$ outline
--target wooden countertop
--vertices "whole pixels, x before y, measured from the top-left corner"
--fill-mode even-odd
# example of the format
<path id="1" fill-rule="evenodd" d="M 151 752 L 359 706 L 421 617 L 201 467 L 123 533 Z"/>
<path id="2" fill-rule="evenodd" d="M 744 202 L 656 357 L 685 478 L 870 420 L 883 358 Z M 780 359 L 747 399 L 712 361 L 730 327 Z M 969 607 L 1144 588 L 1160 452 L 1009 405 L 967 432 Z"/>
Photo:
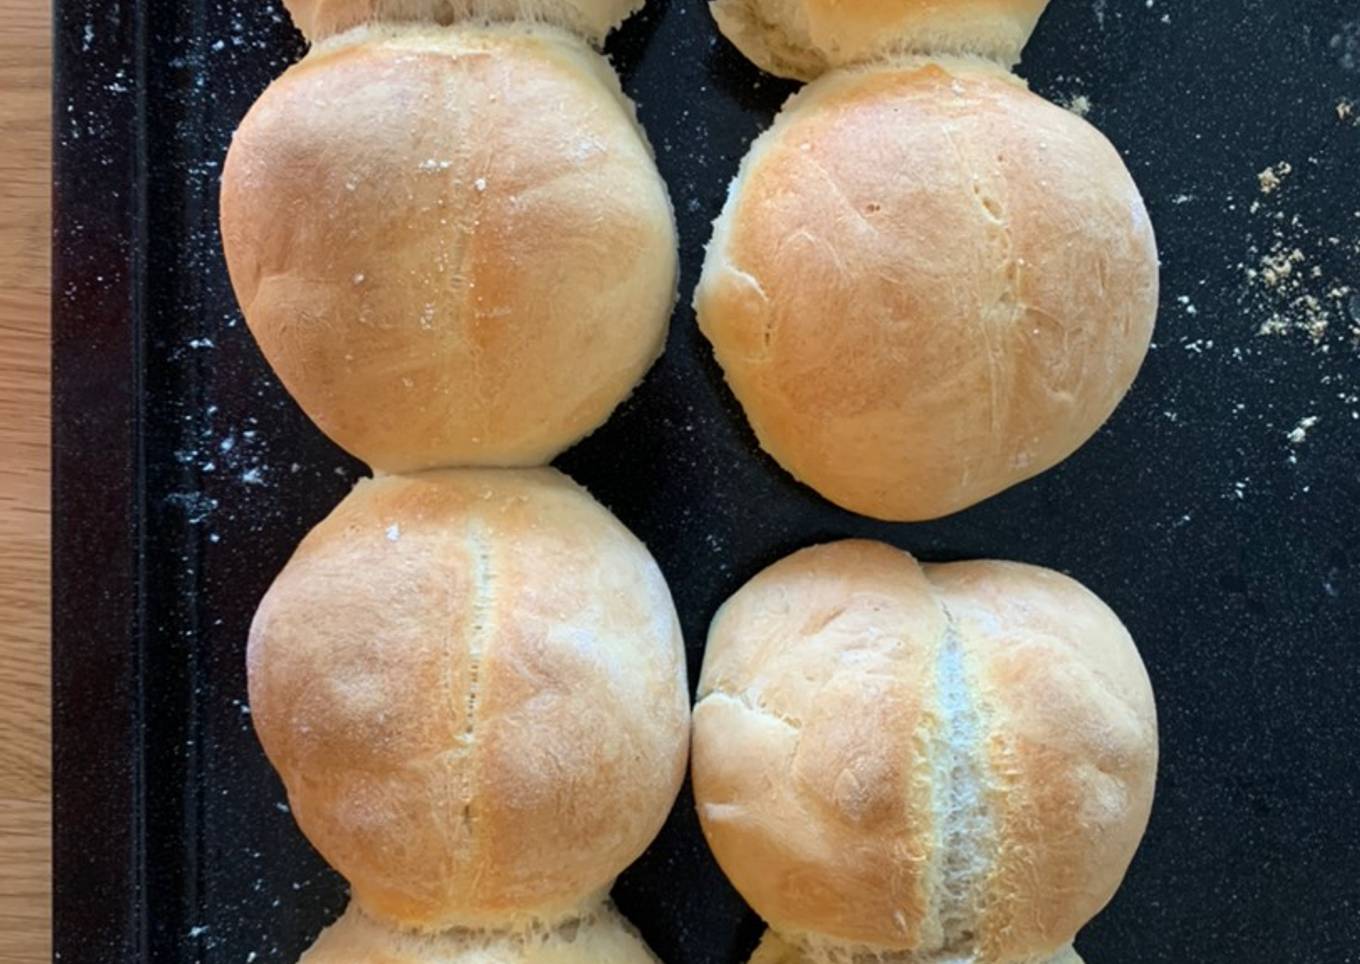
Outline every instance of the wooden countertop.
<path id="1" fill-rule="evenodd" d="M 49 512 L 49 386 L 50 4 L 45 0 L 0 0 L 0 175 L 0 964 L 30 963 L 51 960 L 50 911 Z"/>

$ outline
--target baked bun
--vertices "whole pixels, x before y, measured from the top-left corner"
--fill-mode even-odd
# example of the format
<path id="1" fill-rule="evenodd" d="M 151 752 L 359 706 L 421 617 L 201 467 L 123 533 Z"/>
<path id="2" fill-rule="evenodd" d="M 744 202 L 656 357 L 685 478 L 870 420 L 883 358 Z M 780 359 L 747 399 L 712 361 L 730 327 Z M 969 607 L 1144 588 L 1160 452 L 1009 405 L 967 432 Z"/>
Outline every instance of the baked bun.
<path id="1" fill-rule="evenodd" d="M 452 931 L 432 936 L 397 931 L 372 920 L 352 905 L 334 925 L 325 930 L 299 964 L 657 964 L 657 960 L 629 923 L 609 903 L 599 903 L 591 912 L 553 927 L 540 927 L 518 932 Z"/>
<path id="2" fill-rule="evenodd" d="M 848 541 L 798 551 L 754 577 L 719 610 L 710 630 L 694 717 L 693 782 L 702 828 L 721 867 L 744 897 L 797 956 L 782 956 L 776 940 L 757 961 L 848 961 L 853 953 L 896 955 L 901 962 L 986 961 L 990 964 L 1074 960 L 1069 947 L 1077 930 L 1108 902 L 1124 875 L 1148 821 L 1158 754 L 1155 708 L 1148 678 L 1129 634 L 1106 605 L 1073 580 L 1043 568 L 993 561 L 921 566 L 910 555 L 878 542 Z"/>
<path id="3" fill-rule="evenodd" d="M 555 470 L 468 470 L 364 481 L 307 536 L 262 601 L 251 628 L 248 652 L 250 703 L 259 739 L 284 782 L 293 815 L 320 854 L 350 881 L 357 905 L 386 924 L 427 931 L 456 927 L 500 929 L 553 924 L 580 914 L 651 841 L 670 809 L 683 776 L 688 730 L 688 694 L 680 630 L 665 581 L 644 546 L 582 489 Z"/>
<path id="4" fill-rule="evenodd" d="M 445 26 L 457 23 L 511 21 L 551 24 L 569 29 L 597 46 L 602 43 L 607 34 L 643 5 L 643 0 L 285 0 L 285 4 L 298 28 L 309 41 L 316 42 L 359 26 L 380 23 L 421 23 Z"/>
<path id="5" fill-rule="evenodd" d="M 379 471 L 400 472 L 447 465 L 540 465 L 603 422 L 660 353 L 675 295 L 676 245 L 670 202 L 629 104 L 604 59 L 555 28 L 502 26 L 473 28 L 364 28 L 314 52 L 283 75 L 259 98 L 236 134 L 222 174 L 221 223 L 228 268 L 247 323 L 286 388 L 327 435 Z"/>
<path id="6" fill-rule="evenodd" d="M 784 940 L 772 931 L 767 931 L 750 959 L 748 964 L 820 964 L 824 961 L 831 961 L 839 964 L 846 959 L 825 950 L 809 950 Z M 1029 959 L 1024 964 L 1083 964 L 1083 960 L 1070 945 L 1053 955 Z M 908 956 L 889 954 L 868 955 L 865 964 L 913 964 L 918 959 Z M 944 957 L 936 956 L 922 960 L 920 964 L 974 964 L 975 959 L 950 956 L 946 953 Z M 852 964 L 860 964 L 861 958 L 855 958 Z"/>
<path id="7" fill-rule="evenodd" d="M 807 81 L 832 68 L 911 53 L 980 55 L 1008 67 L 1020 61 L 1020 54 L 1049 0 L 788 0 L 712 0 L 709 7 L 722 33 L 749 59 L 768 72 Z"/>
<path id="8" fill-rule="evenodd" d="M 960 510 L 1057 464 L 1084 443 L 1109 416 L 1136 376 L 1150 340 L 1159 294 L 1155 238 L 1139 193 L 1114 147 L 1084 120 L 1037 97 L 1001 68 L 953 60 L 831 73 L 794 96 L 743 162 L 711 241 L 695 298 L 698 319 L 761 444 L 793 475 L 844 508 L 888 520 L 923 520 Z"/>

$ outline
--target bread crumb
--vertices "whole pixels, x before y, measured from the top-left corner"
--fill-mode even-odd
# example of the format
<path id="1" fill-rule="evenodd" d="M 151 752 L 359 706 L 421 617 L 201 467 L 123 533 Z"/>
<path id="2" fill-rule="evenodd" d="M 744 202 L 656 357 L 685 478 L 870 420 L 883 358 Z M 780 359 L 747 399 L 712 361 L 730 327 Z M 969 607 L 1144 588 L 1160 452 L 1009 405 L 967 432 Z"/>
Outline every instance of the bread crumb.
<path id="1" fill-rule="evenodd" d="M 1262 336 L 1279 335 L 1286 333 L 1290 330 L 1290 325 L 1278 312 L 1268 317 L 1259 327 L 1257 334 Z"/>
<path id="2" fill-rule="evenodd" d="M 1092 105 L 1088 96 L 1084 94 L 1071 95 L 1058 101 L 1059 105 L 1076 115 L 1084 118 L 1089 115 Z"/>
<path id="3" fill-rule="evenodd" d="M 1324 244 L 1340 248 L 1342 240 L 1334 236 L 1319 237 L 1312 232 L 1300 214 L 1279 209 L 1278 188 L 1285 178 L 1296 172 L 1290 163 L 1283 161 L 1257 174 L 1264 197 L 1252 202 L 1249 213 L 1259 218 L 1258 228 L 1268 232 L 1268 239 L 1249 244 L 1247 258 L 1239 265 L 1248 282 L 1242 301 L 1258 313 L 1254 331 L 1260 336 L 1277 336 L 1298 332 L 1305 334 L 1319 353 L 1329 353 L 1334 346 L 1328 336 L 1340 330 L 1336 322 L 1345 323 L 1351 289 L 1346 279 L 1331 276 L 1327 267 L 1331 255 Z"/>
<path id="4" fill-rule="evenodd" d="M 1301 419 L 1293 429 L 1287 433 L 1287 438 L 1290 444 L 1297 446 L 1302 444 L 1307 439 L 1309 431 L 1320 421 L 1320 417 L 1315 415 L 1310 415 Z"/>
<path id="5" fill-rule="evenodd" d="M 1303 252 L 1298 248 L 1285 252 L 1278 247 L 1262 257 L 1261 264 L 1260 276 L 1268 286 L 1275 287 L 1279 285 L 1293 274 L 1294 265 L 1306 260 Z"/>
<path id="6" fill-rule="evenodd" d="M 1344 98 L 1337 103 L 1335 109 L 1338 120 L 1345 122 L 1351 119 L 1355 114 L 1355 107 L 1354 103 Z"/>
<path id="7" fill-rule="evenodd" d="M 1286 161 L 1282 161 L 1274 165 L 1268 167 L 1257 174 L 1261 193 L 1269 195 L 1279 189 L 1283 182 L 1293 171 L 1292 165 Z"/>
<path id="8" fill-rule="evenodd" d="M 1305 294 L 1298 299 L 1296 303 L 1302 314 L 1301 328 L 1309 334 L 1315 344 L 1320 343 L 1324 337 L 1329 327 L 1330 321 L 1329 315 L 1317 298 L 1310 294 Z"/>

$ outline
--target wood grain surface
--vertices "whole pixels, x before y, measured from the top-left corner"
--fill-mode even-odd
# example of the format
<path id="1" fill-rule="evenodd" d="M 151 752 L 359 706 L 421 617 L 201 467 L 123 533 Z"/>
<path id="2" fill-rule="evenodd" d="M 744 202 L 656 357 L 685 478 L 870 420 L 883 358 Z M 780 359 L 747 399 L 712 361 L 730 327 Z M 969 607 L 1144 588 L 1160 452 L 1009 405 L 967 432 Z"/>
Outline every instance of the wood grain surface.
<path id="1" fill-rule="evenodd" d="M 49 389 L 50 5 L 46 0 L 0 0 L 0 223 L 0 964 L 51 960 L 50 909 L 49 514 Z"/>

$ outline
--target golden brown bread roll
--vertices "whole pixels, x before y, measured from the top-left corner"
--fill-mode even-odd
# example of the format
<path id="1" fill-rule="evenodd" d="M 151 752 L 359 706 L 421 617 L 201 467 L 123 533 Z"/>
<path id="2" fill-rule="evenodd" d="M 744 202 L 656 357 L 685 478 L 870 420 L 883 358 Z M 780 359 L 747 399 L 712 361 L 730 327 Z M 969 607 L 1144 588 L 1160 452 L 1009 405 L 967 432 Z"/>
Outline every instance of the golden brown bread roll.
<path id="1" fill-rule="evenodd" d="M 228 268 L 247 321 L 269 362 L 303 409 L 336 442 L 380 471 L 399 472 L 447 465 L 540 465 L 604 421 L 661 352 L 675 293 L 676 243 L 669 200 L 633 111 L 604 59 L 556 28 L 505 25 L 489 27 L 362 27 L 316 49 L 267 89 L 241 124 L 225 162 L 220 219 Z"/>
<path id="2" fill-rule="evenodd" d="M 854 964 L 978 964 L 979 959 L 972 956 L 958 956 L 947 953 L 921 958 L 891 952 L 861 955 L 857 957 L 847 958 L 829 949 L 803 949 L 782 939 L 777 933 L 767 930 L 748 964 L 836 964 L 849 960 Z M 1069 945 L 1055 954 L 1026 959 L 1009 964 L 1083 964 L 1082 958 Z"/>
<path id="3" fill-rule="evenodd" d="M 721 31 L 749 59 L 772 74 L 808 81 L 829 69 L 881 58 L 913 53 L 981 55 L 1007 66 L 1014 65 L 1049 0 L 792 0 L 712 0 L 709 7 Z"/>
<path id="4" fill-rule="evenodd" d="M 406 22 L 445 25 L 468 22 L 517 21 L 557 25 L 571 30 L 598 46 L 607 34 L 642 6 L 642 0 L 285 0 L 285 4 L 297 26 L 307 39 L 315 42 L 356 27 L 380 22 L 399 23 Z"/>
<path id="5" fill-rule="evenodd" d="M 788 471 L 832 501 L 859 513 L 891 520 L 923 520 L 957 511 L 1045 470 L 1072 454 L 1107 419 L 1132 382 L 1149 345 L 1158 297 L 1158 263 L 1153 232 L 1138 190 L 1115 149 L 1088 123 L 1032 94 L 1011 74 L 980 62 L 953 60 L 834 71 L 797 93 L 746 157 L 715 227 L 695 299 L 699 321 L 760 442 Z"/>
<path id="6" fill-rule="evenodd" d="M 552 469 L 526 471 L 467 470 L 363 481 L 303 542 L 263 599 L 251 628 L 247 664 L 253 721 L 264 748 L 284 782 L 294 817 L 318 851 L 351 882 L 355 903 L 383 923 L 425 932 L 454 927 L 497 930 L 553 925 L 592 911 L 617 874 L 638 856 L 658 831 L 678 791 L 687 751 L 688 695 L 680 631 L 666 583 L 643 545 L 582 489 Z"/>
<path id="7" fill-rule="evenodd" d="M 603 901 L 580 917 L 567 920 L 559 925 L 509 932 L 456 930 L 430 936 L 399 931 L 373 921 L 352 905 L 339 921 L 324 931 L 299 964 L 657 964 L 657 960 L 629 923 L 608 903 Z"/>
<path id="8" fill-rule="evenodd" d="M 707 839 L 727 876 L 777 935 L 754 960 L 767 963 L 847 961 L 857 951 L 901 962 L 984 961 L 993 964 L 1075 961 L 1072 937 L 1115 893 L 1147 824 L 1158 762 L 1156 716 L 1150 684 L 1134 644 L 1114 613 L 1079 583 L 1046 569 L 995 561 L 920 566 L 910 555 L 878 542 L 850 541 L 804 549 L 760 572 L 721 608 L 711 626 L 694 717 L 693 778 L 698 811 Z"/>

